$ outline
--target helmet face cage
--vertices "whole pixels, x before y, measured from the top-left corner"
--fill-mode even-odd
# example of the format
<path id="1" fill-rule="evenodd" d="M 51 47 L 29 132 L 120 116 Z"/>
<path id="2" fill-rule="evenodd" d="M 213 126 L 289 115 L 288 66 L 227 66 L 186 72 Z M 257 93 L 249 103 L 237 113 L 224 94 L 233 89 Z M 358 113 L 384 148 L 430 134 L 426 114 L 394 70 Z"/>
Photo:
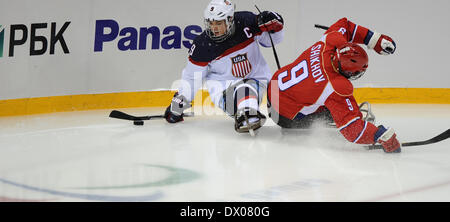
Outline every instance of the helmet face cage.
<path id="1" fill-rule="evenodd" d="M 215 20 L 208 19 L 204 19 L 205 30 L 207 35 L 213 40 L 217 42 L 221 42 L 225 40 L 230 36 L 234 34 L 235 27 L 234 26 L 234 20 L 232 16 L 231 16 L 224 19 L 226 24 L 226 31 L 223 35 L 219 36 L 215 36 L 214 32 L 211 30 L 211 26 L 210 22 L 215 21 Z"/>
<path id="2" fill-rule="evenodd" d="M 343 70 L 341 65 L 340 61 L 338 61 L 339 69 L 339 73 L 341 74 L 348 79 L 353 80 L 359 79 L 363 74 L 364 76 L 365 70 L 359 71 L 354 72 L 348 71 Z"/>

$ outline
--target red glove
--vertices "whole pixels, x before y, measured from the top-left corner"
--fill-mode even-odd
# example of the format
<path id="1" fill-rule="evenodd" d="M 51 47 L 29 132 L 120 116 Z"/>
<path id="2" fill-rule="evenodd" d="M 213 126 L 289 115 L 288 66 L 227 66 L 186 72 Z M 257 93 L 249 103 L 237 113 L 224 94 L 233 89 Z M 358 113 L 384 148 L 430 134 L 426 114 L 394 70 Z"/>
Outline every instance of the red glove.
<path id="1" fill-rule="evenodd" d="M 401 152 L 401 143 L 397 140 L 396 135 L 396 134 L 392 128 L 388 128 L 387 130 L 384 126 L 380 125 L 378 130 L 375 134 L 375 142 L 376 142 L 380 143 L 383 147 L 384 151 L 389 153 L 394 152 L 392 153 L 397 153 Z"/>
<path id="2" fill-rule="evenodd" d="M 368 44 L 368 48 L 374 49 L 378 54 L 385 55 L 393 54 L 395 52 L 396 48 L 396 43 L 389 36 L 382 34 L 377 33 L 373 33 L 373 35 Z"/>
<path id="3" fill-rule="evenodd" d="M 267 31 L 272 33 L 277 32 L 283 29 L 283 26 L 284 22 L 282 17 L 278 13 L 266 11 L 262 11 L 257 17 L 258 21 L 258 25 L 261 31 L 263 32 Z"/>

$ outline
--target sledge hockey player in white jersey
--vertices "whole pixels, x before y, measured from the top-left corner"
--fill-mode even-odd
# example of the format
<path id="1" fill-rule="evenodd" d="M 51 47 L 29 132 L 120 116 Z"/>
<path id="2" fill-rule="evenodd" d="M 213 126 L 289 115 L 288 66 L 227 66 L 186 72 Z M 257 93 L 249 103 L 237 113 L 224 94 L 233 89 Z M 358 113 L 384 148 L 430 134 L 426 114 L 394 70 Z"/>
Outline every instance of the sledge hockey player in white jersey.
<path id="1" fill-rule="evenodd" d="M 264 11 L 257 15 L 251 12 L 243 11 L 235 11 L 235 5 L 228 0 L 212 0 L 206 8 L 204 12 L 205 31 L 195 38 L 191 47 L 186 67 L 182 70 L 182 79 L 185 84 L 179 87 L 165 113 L 165 119 L 170 123 L 183 122 L 183 111 L 190 107 L 195 94 L 202 84 L 194 84 L 194 80 L 198 81 L 198 77 L 205 81 L 213 103 L 235 119 L 235 130 L 241 133 L 252 132 L 264 124 L 266 117 L 259 110 L 260 103 L 266 90 L 267 84 L 272 75 L 270 70 L 260 51 L 259 46 L 271 47 L 269 31 L 274 44 L 281 43 L 283 36 L 283 21 L 282 16 L 274 12 Z"/>

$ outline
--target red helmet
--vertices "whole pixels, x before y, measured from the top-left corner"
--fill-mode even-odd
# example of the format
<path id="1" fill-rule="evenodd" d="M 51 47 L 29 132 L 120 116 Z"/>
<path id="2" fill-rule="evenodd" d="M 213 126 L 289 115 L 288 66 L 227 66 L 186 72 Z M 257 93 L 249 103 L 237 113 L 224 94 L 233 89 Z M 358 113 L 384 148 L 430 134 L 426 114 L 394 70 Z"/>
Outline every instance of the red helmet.
<path id="1" fill-rule="evenodd" d="M 368 56 L 364 49 L 357 44 L 353 43 L 346 43 L 339 47 L 336 51 L 337 62 L 338 68 L 339 73 L 349 79 L 354 80 L 360 78 L 364 73 L 368 66 Z"/>

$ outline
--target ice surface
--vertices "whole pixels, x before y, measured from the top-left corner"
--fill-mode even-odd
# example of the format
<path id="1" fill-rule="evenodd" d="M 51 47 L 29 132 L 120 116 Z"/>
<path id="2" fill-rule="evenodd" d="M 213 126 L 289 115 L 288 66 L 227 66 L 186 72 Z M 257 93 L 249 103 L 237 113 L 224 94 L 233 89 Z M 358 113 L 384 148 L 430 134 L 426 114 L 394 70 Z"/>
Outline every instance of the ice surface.
<path id="1" fill-rule="evenodd" d="M 163 119 L 149 120 L 142 126 L 135 126 L 132 122 L 109 118 L 110 109 L 0 118 L 0 201 L 296 201 L 450 201 L 450 139 L 435 144 L 413 147 L 405 147 L 401 154 L 387 154 L 380 150 L 368 150 L 358 145 L 348 143 L 335 129 L 315 127 L 311 130 L 301 130 L 283 131 L 269 119 L 254 138 L 247 134 L 239 134 L 234 131 L 234 120 L 224 115 L 198 115 L 194 117 L 186 117 L 184 123 L 168 124 Z M 378 124 L 394 127 L 401 142 L 426 140 L 448 129 L 450 125 L 450 105 L 436 105 L 372 104 Z M 142 108 L 138 109 L 119 109 L 133 115 L 154 115 L 163 113 L 163 108 Z"/>

